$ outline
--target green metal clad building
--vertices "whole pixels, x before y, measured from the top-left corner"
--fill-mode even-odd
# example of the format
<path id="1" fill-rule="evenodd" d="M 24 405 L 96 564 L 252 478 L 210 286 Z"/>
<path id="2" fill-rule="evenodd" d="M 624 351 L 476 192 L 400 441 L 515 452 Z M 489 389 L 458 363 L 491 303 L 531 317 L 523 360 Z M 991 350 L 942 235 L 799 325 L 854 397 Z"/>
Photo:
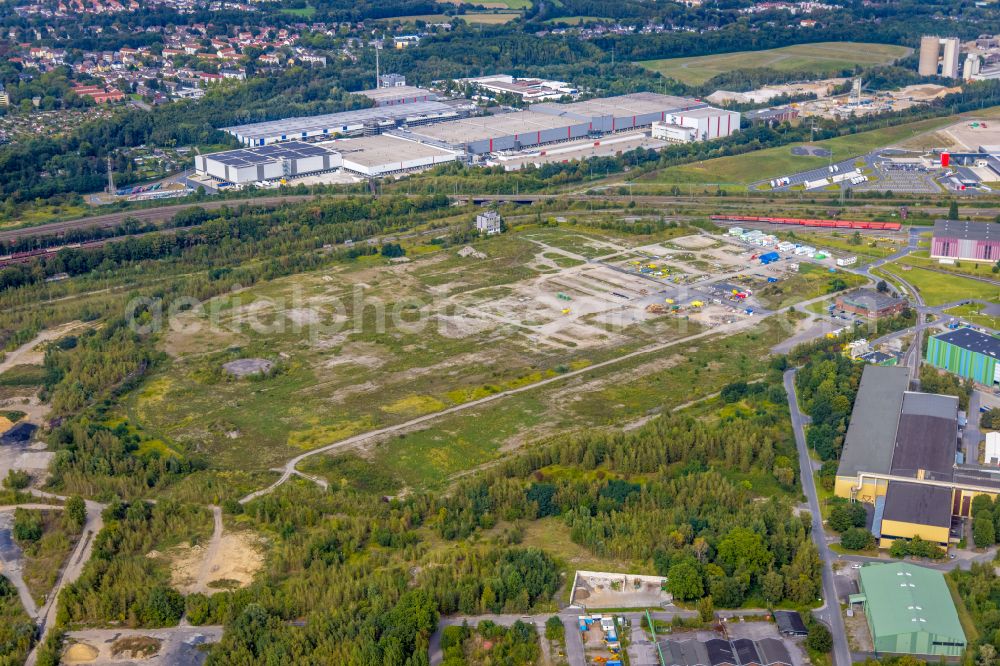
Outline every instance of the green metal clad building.
<path id="1" fill-rule="evenodd" d="M 1000 379 L 1000 369 L 997 364 L 1000 359 L 1000 339 L 973 329 L 963 327 L 933 336 L 928 339 L 925 361 L 935 367 L 940 368 L 987 386 L 991 386 Z"/>
<path id="2" fill-rule="evenodd" d="M 864 603 L 864 609 L 876 653 L 885 653 L 946 656 L 960 656 L 966 646 L 966 638 L 949 590 L 941 572 L 903 562 L 865 566 L 860 571 L 860 594 L 851 596 L 851 603 Z"/>

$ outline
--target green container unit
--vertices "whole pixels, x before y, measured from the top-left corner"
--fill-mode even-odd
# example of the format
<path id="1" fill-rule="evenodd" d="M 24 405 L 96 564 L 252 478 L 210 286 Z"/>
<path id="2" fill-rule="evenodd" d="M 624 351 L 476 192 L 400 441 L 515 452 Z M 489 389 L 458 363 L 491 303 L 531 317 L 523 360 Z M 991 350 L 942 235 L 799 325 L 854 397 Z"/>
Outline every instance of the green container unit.
<path id="1" fill-rule="evenodd" d="M 859 579 L 860 595 L 852 595 L 852 601 L 861 600 L 864 605 L 864 610 L 877 655 L 884 653 L 957 657 L 962 655 L 967 643 L 958 615 L 942 573 L 933 569 L 902 563 L 868 565 L 861 569 Z"/>
<path id="2" fill-rule="evenodd" d="M 993 337 L 970 329 L 958 329 L 937 335 L 929 338 L 926 352 L 925 361 L 931 365 L 987 386 L 993 386 L 997 361 L 993 347 L 1000 347 L 1000 341 Z"/>

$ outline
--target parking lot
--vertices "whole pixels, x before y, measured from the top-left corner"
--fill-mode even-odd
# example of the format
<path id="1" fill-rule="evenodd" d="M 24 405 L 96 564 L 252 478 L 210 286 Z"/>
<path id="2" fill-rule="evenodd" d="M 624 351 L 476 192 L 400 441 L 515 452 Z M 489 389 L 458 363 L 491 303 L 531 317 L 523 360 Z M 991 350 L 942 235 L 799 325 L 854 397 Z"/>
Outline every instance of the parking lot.
<path id="1" fill-rule="evenodd" d="M 750 184 L 750 190 L 757 190 L 790 191 L 793 187 L 802 186 L 808 181 L 814 181 L 829 177 L 835 174 L 845 174 L 853 171 L 858 168 L 861 161 L 865 161 L 865 166 L 859 167 L 863 169 L 874 169 L 874 156 L 869 154 L 861 157 L 854 157 L 837 161 L 833 161 L 828 165 L 792 174 L 782 174 L 790 180 L 787 184 L 772 188 L 769 179 Z M 838 171 L 830 172 L 830 166 L 836 167 Z"/>
<path id="2" fill-rule="evenodd" d="M 904 163 L 896 163 L 881 157 L 873 162 L 877 177 L 855 187 L 859 191 L 865 191 L 917 193 L 941 193 L 941 188 L 935 180 L 935 172 L 921 165 Z"/>

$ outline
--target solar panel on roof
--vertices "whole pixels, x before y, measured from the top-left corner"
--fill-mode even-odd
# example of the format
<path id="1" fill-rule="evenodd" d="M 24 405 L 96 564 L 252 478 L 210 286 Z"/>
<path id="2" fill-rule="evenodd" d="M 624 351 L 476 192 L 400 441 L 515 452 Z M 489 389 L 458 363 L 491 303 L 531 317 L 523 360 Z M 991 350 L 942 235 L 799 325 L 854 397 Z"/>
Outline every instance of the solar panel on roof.
<path id="1" fill-rule="evenodd" d="M 235 167 L 255 166 L 269 163 L 279 160 L 290 160 L 334 154 L 329 149 L 317 145 L 294 141 L 281 144 L 277 144 L 232 150 L 208 155 L 208 158 L 225 165 Z"/>

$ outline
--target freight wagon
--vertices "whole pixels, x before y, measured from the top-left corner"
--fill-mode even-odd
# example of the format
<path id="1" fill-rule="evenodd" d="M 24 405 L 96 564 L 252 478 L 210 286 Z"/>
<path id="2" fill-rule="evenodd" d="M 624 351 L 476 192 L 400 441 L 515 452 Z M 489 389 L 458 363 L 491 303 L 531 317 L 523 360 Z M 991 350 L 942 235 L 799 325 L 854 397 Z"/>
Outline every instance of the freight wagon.
<path id="1" fill-rule="evenodd" d="M 711 220 L 719 222 L 755 222 L 813 227 L 853 229 L 884 230 L 888 231 L 901 229 L 901 224 L 897 222 L 881 222 L 820 219 L 787 218 L 759 216 L 737 215 L 711 215 Z"/>

